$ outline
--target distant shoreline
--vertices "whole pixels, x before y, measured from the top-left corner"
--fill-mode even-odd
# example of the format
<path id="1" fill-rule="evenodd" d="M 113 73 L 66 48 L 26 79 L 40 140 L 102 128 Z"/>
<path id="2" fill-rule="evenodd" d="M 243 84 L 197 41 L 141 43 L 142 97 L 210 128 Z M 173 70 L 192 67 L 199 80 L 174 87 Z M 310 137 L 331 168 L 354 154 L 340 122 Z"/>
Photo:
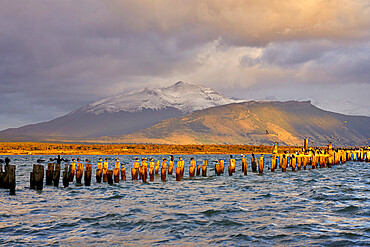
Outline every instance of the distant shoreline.
<path id="1" fill-rule="evenodd" d="M 249 154 L 254 153 L 259 154 L 272 152 L 272 146 L 261 145 L 257 146 L 249 145 L 181 145 L 143 144 L 77 144 L 55 143 L 20 142 L 0 142 L 0 155 L 150 155 L 173 154 L 191 154 L 195 155 L 210 154 Z M 279 153 L 285 151 L 294 152 L 302 150 L 302 147 L 294 146 L 278 146 Z"/>

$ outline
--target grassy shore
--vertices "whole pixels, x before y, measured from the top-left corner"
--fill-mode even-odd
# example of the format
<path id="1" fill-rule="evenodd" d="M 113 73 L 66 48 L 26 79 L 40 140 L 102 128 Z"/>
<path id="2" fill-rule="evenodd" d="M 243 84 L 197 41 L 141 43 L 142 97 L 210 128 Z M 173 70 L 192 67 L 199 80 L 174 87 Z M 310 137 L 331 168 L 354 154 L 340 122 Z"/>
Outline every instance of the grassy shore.
<path id="1" fill-rule="evenodd" d="M 253 152 L 256 153 L 271 153 L 272 149 L 272 146 L 229 145 L 156 145 L 152 144 L 144 145 L 101 144 L 76 144 L 54 143 L 19 142 L 0 142 L 0 155 L 63 155 L 131 155 L 158 154 L 249 154 Z M 279 146 L 279 152 L 287 151 L 294 152 L 302 149 L 302 147 L 283 146 Z"/>

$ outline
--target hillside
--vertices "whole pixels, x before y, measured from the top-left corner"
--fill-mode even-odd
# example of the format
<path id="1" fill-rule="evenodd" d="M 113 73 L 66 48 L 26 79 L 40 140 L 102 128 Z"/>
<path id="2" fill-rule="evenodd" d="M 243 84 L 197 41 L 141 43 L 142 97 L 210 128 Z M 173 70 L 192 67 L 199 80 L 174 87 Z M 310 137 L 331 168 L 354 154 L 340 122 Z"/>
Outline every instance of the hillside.
<path id="1" fill-rule="evenodd" d="M 271 145 L 276 141 L 283 145 L 301 145 L 304 138 L 309 137 L 312 145 L 325 145 L 331 140 L 335 146 L 365 145 L 365 141 L 370 137 L 370 117 L 351 116 L 324 111 L 314 106 L 308 101 L 301 102 L 297 101 L 281 102 L 252 102 L 237 103 L 216 107 L 194 112 L 184 116 L 165 120 L 147 129 L 123 136 L 102 138 L 101 141 L 123 143 L 147 143 L 170 144 L 228 144 Z"/>

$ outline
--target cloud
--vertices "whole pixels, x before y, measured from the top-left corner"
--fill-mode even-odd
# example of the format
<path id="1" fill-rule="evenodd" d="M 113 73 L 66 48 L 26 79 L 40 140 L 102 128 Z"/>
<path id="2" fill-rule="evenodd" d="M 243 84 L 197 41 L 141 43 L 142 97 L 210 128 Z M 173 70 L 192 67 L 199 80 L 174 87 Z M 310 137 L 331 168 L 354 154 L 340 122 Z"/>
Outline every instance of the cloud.
<path id="1" fill-rule="evenodd" d="M 163 86 L 181 80 L 207 85 L 230 94 L 244 90 L 258 90 L 265 87 L 290 86 L 305 83 L 369 83 L 369 66 L 370 5 L 367 1 L 347 0 L 326 1 L 320 0 L 285 1 L 269 0 L 236 0 L 232 1 L 218 0 L 150 0 L 63 0 L 39 0 L 25 1 L 3 0 L 0 9 L 0 97 L 7 100 L 7 107 L 0 107 L 0 112 L 10 118 L 14 117 L 16 123 L 35 121 L 35 111 L 43 112 L 39 119 L 44 120 L 57 114 L 66 113 L 94 100 L 124 91 L 150 86 Z M 16 102 L 24 102 L 26 108 Z M 16 101 L 16 96 L 22 100 Z"/>

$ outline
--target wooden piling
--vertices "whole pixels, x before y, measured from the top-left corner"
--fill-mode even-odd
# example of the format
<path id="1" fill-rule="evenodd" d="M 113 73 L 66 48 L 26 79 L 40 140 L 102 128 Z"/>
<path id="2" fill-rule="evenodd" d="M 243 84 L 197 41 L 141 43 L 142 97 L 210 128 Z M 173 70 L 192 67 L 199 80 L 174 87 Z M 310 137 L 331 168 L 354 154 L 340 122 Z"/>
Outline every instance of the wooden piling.
<path id="1" fill-rule="evenodd" d="M 67 164 L 65 164 L 65 168 L 62 175 L 63 176 L 62 181 L 63 179 L 63 184 L 64 188 L 70 187 L 69 186 L 69 165 Z"/>
<path id="2" fill-rule="evenodd" d="M 225 173 L 224 172 L 224 160 L 220 160 L 220 166 L 221 174 Z"/>
<path id="3" fill-rule="evenodd" d="M 242 157 L 242 171 L 246 176 L 247 174 L 246 173 L 247 161 L 245 157 L 243 155 Z"/>
<path id="4" fill-rule="evenodd" d="M 182 176 L 181 175 L 181 167 L 177 167 L 176 170 L 176 181 L 181 181 Z"/>
<path id="5" fill-rule="evenodd" d="M 84 178 L 85 187 L 86 186 L 90 186 L 91 185 L 92 169 L 92 164 L 89 162 L 88 162 L 85 167 Z"/>
<path id="6" fill-rule="evenodd" d="M 75 159 L 72 159 L 72 162 L 70 166 L 69 173 L 70 173 L 69 176 L 69 182 L 73 182 L 74 176 L 75 176 L 76 164 Z"/>
<path id="7" fill-rule="evenodd" d="M 131 171 L 132 179 L 133 180 L 138 180 L 139 173 L 139 169 L 140 165 L 138 160 L 139 159 L 135 158 L 135 162 L 133 162 L 133 167 Z"/>
<path id="8" fill-rule="evenodd" d="M 202 176 L 205 177 L 207 176 L 207 161 L 205 160 L 203 161 L 202 170 Z"/>
<path id="9" fill-rule="evenodd" d="M 277 156 L 273 155 L 271 157 L 271 172 L 275 172 L 276 164 L 276 157 Z"/>
<path id="10" fill-rule="evenodd" d="M 120 169 L 118 168 L 114 168 L 114 176 L 113 174 L 114 178 L 114 183 L 119 183 L 120 179 L 119 180 L 120 173 Z"/>
<path id="11" fill-rule="evenodd" d="M 196 176 L 199 176 L 200 174 L 201 166 L 199 163 L 197 166 Z"/>
<path id="12" fill-rule="evenodd" d="M 159 173 L 159 168 L 160 162 L 158 159 L 156 162 L 155 170 L 155 174 L 158 175 Z"/>
<path id="13" fill-rule="evenodd" d="M 107 180 L 108 184 L 111 184 L 109 185 L 113 184 L 113 170 L 107 170 Z"/>
<path id="14" fill-rule="evenodd" d="M 48 167 L 46 171 L 46 183 L 44 184 L 48 185 L 52 185 L 53 181 L 54 164 L 55 163 L 48 163 Z"/>
<path id="15" fill-rule="evenodd" d="M 166 159 L 164 159 L 162 163 L 161 170 L 161 181 L 164 182 L 166 181 L 167 167 Z"/>
<path id="16" fill-rule="evenodd" d="M 257 172 L 257 160 L 253 155 L 252 157 L 251 164 L 252 170 L 253 172 Z"/>
<path id="17" fill-rule="evenodd" d="M 286 154 L 284 154 L 281 159 L 281 163 L 280 161 L 281 164 L 282 172 L 286 172 L 287 164 L 287 159 L 285 155 Z"/>
<path id="18" fill-rule="evenodd" d="M 173 167 L 174 163 L 171 159 L 169 162 L 168 169 L 168 175 L 172 175 L 173 173 Z"/>
<path id="19" fill-rule="evenodd" d="M 35 187 L 33 187 L 37 189 L 38 190 L 42 190 L 43 188 L 44 170 L 44 166 L 42 165 L 34 165 L 33 168 L 34 183 Z"/>
<path id="20" fill-rule="evenodd" d="M 7 165 L 5 171 L 5 175 L 7 186 L 10 190 L 10 195 L 15 195 L 16 183 L 16 166 L 14 165 Z"/>
<path id="21" fill-rule="evenodd" d="M 263 173 L 264 165 L 264 157 L 262 154 L 261 157 L 260 157 L 258 166 L 259 168 L 259 174 L 262 174 Z"/>
<path id="22" fill-rule="evenodd" d="M 155 171 L 154 162 L 150 162 L 149 173 L 149 175 L 150 181 L 154 181 L 154 176 L 155 178 L 154 174 L 155 176 Z"/>
<path id="23" fill-rule="evenodd" d="M 53 172 L 53 181 L 54 187 L 58 187 L 59 186 L 60 174 L 60 164 L 55 164 L 55 170 Z"/>
<path id="24" fill-rule="evenodd" d="M 217 161 L 215 165 L 215 173 L 218 177 L 219 176 L 221 175 L 221 171 L 219 161 Z"/>
<path id="25" fill-rule="evenodd" d="M 102 181 L 102 176 L 103 170 L 101 169 L 97 169 L 96 172 L 96 179 L 97 183 L 101 183 Z"/>
<path id="26" fill-rule="evenodd" d="M 4 165 L 0 164 L 0 188 L 3 188 L 4 186 L 4 180 L 5 172 L 3 170 L 3 166 Z"/>
<path id="27" fill-rule="evenodd" d="M 291 163 L 292 171 L 295 171 L 297 164 L 296 156 L 294 155 L 292 155 L 291 158 Z"/>
<path id="28" fill-rule="evenodd" d="M 126 169 L 124 164 L 122 164 L 121 169 L 121 179 L 122 181 L 126 181 Z"/>
<path id="29" fill-rule="evenodd" d="M 196 162 L 194 159 L 195 158 L 191 158 L 189 169 L 189 177 L 193 177 L 195 176 Z"/>

